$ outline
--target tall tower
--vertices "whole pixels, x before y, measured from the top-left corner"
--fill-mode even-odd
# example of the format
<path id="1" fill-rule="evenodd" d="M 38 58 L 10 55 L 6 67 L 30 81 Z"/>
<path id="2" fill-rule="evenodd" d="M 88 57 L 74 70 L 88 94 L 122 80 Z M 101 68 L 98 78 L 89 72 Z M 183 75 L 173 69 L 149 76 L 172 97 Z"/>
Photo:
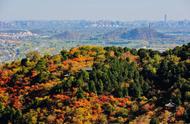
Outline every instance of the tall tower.
<path id="1" fill-rule="evenodd" d="M 166 24 L 167 20 L 167 14 L 165 14 L 164 17 L 164 21 Z"/>
<path id="2" fill-rule="evenodd" d="M 150 22 L 148 26 L 150 26 L 148 28 L 150 29 L 151 28 L 151 24 Z"/>

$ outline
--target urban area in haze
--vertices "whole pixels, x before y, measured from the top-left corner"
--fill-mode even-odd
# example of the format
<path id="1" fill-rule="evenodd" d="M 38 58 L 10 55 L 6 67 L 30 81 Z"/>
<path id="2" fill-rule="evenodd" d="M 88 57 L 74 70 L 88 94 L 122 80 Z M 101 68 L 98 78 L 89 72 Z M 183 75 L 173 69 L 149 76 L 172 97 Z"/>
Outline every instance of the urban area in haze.
<path id="1" fill-rule="evenodd" d="M 122 124 L 165 124 L 170 123 L 183 124 L 190 123 L 190 13 L 189 0 L 144 0 L 142 3 L 137 0 L 64 0 L 35 0 L 31 1 L 27 0 L 0 0 L 0 124 L 71 124 L 107 124 L 111 123 Z"/>

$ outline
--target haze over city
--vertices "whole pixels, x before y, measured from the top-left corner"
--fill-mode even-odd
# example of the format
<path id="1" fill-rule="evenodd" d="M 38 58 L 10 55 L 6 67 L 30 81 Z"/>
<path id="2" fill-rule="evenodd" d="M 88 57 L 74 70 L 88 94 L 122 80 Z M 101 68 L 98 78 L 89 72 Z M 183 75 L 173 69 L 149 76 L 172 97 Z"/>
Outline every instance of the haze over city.
<path id="1" fill-rule="evenodd" d="M 0 124 L 89 124 L 175 124 L 190 124 L 190 15 L 190 0 L 0 0 Z"/>
<path id="2" fill-rule="evenodd" d="M 189 4 L 190 6 L 190 0 L 144 0 L 140 1 L 136 0 L 0 0 L 0 19 L 3 20 L 82 20 L 80 19 L 89 20 L 120 20 L 124 21 L 145 20 L 159 20 L 163 19 L 165 13 L 167 14 L 169 20 L 190 20 L 190 15 L 189 13 L 190 9 Z"/>

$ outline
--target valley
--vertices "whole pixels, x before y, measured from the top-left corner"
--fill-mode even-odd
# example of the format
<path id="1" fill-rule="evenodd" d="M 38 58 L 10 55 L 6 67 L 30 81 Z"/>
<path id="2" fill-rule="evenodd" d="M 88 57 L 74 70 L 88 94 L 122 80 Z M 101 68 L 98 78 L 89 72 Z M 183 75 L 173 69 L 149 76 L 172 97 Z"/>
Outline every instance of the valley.
<path id="1" fill-rule="evenodd" d="M 189 21 L 170 21 L 166 23 L 161 21 L 159 22 L 154 22 L 142 21 L 136 22 L 102 21 L 98 21 L 94 22 L 90 21 L 84 21 L 26 21 L 0 22 L 0 50 L 2 54 L 0 54 L 0 62 L 5 62 L 17 59 L 22 58 L 30 51 L 38 51 L 43 54 L 49 54 L 53 55 L 56 54 L 63 48 L 69 49 L 73 47 L 84 45 L 91 45 L 114 46 L 119 46 L 139 49 L 140 48 L 145 48 L 163 51 L 190 42 L 190 35 L 189 31 L 190 23 Z"/>

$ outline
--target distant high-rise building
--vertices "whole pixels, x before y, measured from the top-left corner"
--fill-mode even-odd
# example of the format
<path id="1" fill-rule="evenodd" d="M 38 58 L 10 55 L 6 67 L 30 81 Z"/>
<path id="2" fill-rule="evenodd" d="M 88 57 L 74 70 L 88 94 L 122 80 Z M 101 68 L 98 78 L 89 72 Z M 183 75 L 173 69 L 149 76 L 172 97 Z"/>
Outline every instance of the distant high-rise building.
<path id="1" fill-rule="evenodd" d="M 167 20 L 167 14 L 165 14 L 164 17 L 164 21 L 166 24 Z"/>
<path id="2" fill-rule="evenodd" d="M 149 23 L 149 30 L 151 27 L 151 23 Z"/>

